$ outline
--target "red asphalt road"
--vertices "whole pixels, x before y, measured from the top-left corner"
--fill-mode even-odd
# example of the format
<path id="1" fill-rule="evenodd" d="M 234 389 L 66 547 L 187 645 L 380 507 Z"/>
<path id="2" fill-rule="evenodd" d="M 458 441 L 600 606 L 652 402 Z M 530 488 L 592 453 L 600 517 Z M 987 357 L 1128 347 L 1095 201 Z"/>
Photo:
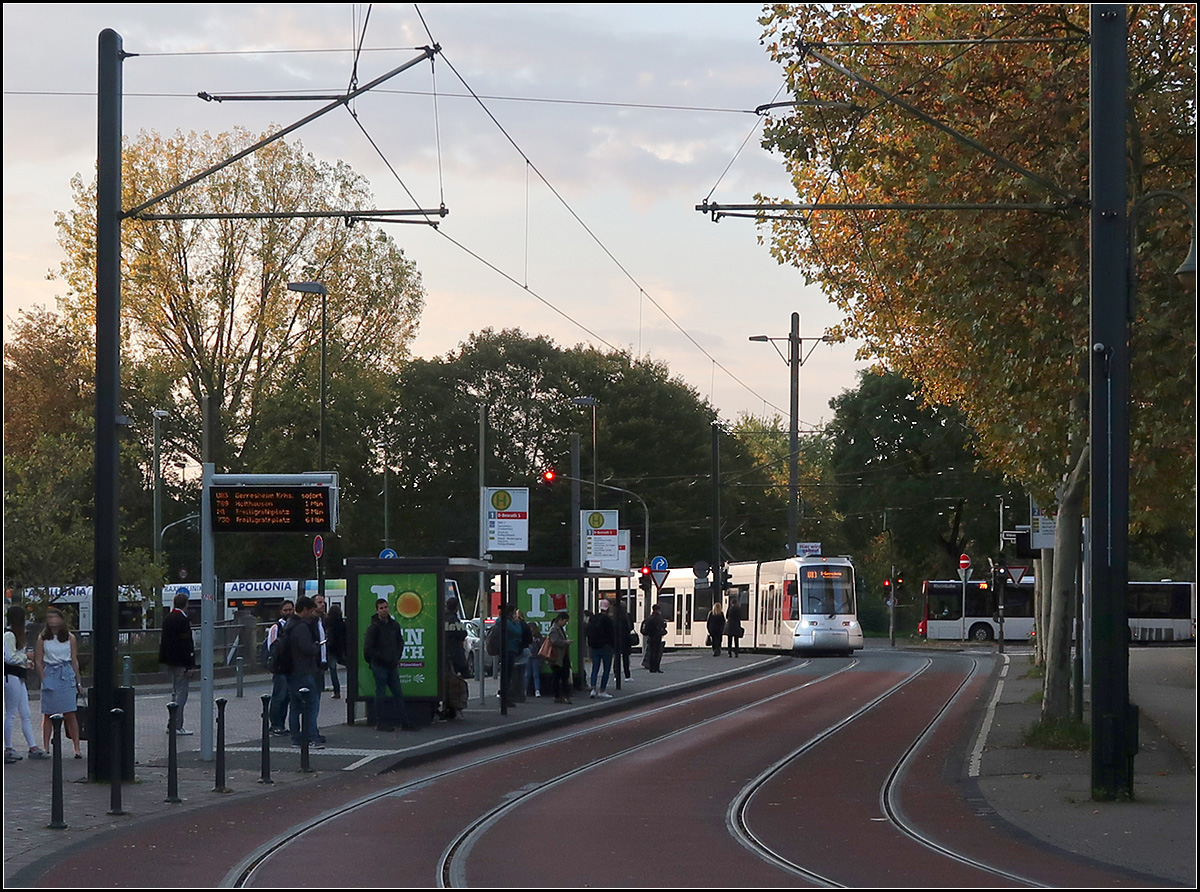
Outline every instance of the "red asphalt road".
<path id="1" fill-rule="evenodd" d="M 184 815 L 163 822 L 152 840 L 130 834 L 64 857 L 42 885 L 213 886 L 256 848 L 328 815 L 260 861 L 247 882 L 255 887 L 362 887 L 438 885 L 441 858 L 479 819 L 508 804 L 508 808 L 468 835 L 452 857 L 451 881 L 484 886 L 797 886 L 804 881 L 741 845 L 726 824 L 730 804 L 755 776 L 924 666 L 924 656 L 895 654 L 871 658 L 844 672 L 845 660 L 829 660 L 707 690 L 678 702 L 594 720 L 569 729 L 376 777 L 320 784 L 272 796 L 269 813 L 258 803 Z M 805 752 L 759 788 L 746 805 L 745 824 L 781 855 L 838 883 L 855 886 L 973 887 L 1013 884 L 927 849 L 884 820 L 880 791 L 904 754 L 972 670 L 968 657 L 945 657 L 870 710 Z M 898 797 L 903 815 L 941 843 L 1050 885 L 1129 886 L 1127 877 L 1020 839 L 995 819 L 978 818 L 962 791 L 957 772 L 947 770 L 948 752 L 959 760 L 984 680 L 976 675 L 900 779 Z M 332 813 L 361 796 L 385 794 L 349 810 Z"/>

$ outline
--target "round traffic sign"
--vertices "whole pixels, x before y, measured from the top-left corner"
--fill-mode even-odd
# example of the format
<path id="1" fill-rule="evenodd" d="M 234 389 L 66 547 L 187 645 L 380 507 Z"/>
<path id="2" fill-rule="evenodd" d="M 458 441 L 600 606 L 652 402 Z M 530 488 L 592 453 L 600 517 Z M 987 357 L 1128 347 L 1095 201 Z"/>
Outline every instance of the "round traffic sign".
<path id="1" fill-rule="evenodd" d="M 970 568 L 971 564 L 971 560 L 969 556 L 965 553 L 960 555 L 959 564 L 960 569 L 964 570 Z"/>
<path id="2" fill-rule="evenodd" d="M 659 570 L 668 569 L 669 565 L 667 559 L 663 556 L 659 555 L 651 559 L 649 566 L 651 570 Z"/>
<path id="3" fill-rule="evenodd" d="M 320 558 L 323 553 L 323 537 L 318 534 L 313 538 L 313 553 L 316 558 Z"/>

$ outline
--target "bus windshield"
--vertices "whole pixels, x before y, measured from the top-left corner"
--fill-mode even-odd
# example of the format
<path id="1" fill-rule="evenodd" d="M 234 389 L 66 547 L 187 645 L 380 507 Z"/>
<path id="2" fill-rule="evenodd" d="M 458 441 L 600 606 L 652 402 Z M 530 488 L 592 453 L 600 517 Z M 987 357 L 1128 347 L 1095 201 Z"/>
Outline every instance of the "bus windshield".
<path id="1" fill-rule="evenodd" d="M 842 566 L 816 566 L 801 568 L 801 608 L 804 614 L 821 614 L 829 616 L 855 613 L 855 607 L 853 585 L 853 574 L 851 568 Z"/>

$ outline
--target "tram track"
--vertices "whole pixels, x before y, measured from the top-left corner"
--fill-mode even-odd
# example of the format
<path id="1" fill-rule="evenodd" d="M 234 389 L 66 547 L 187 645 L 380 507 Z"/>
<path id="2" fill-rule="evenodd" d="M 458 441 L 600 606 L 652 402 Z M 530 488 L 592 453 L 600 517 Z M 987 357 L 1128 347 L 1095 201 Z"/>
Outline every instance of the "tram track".
<path id="1" fill-rule="evenodd" d="M 328 810 L 292 827 L 257 847 L 227 873 L 220 884 L 221 888 L 245 888 L 253 885 L 257 874 L 270 861 L 314 831 L 398 794 L 412 792 L 458 775 L 525 754 L 572 741 L 595 733 L 595 726 L 576 729 L 436 772 L 368 794 Z M 813 679 L 797 687 L 793 686 L 714 716 L 710 716 L 627 748 L 626 751 L 635 751 L 655 742 L 674 737 L 725 716 L 737 713 L 836 676 L 853 668 L 860 661 L 856 659 L 847 665 Z M 485 824 L 492 813 L 504 811 L 538 791 L 521 791 L 497 808 L 475 820 L 448 845 L 439 860 L 437 876 L 444 887 L 446 878 L 459 875 L 453 859 L 464 852 L 463 841 Z M 606 721 L 605 727 L 619 726 L 698 703 L 712 696 L 713 688 L 679 700 Z M 732 691 L 808 667 L 812 661 L 806 660 L 796 665 L 784 666 L 771 672 L 720 687 L 720 691 Z M 558 784 L 586 770 L 591 765 L 564 772 L 544 783 Z"/>

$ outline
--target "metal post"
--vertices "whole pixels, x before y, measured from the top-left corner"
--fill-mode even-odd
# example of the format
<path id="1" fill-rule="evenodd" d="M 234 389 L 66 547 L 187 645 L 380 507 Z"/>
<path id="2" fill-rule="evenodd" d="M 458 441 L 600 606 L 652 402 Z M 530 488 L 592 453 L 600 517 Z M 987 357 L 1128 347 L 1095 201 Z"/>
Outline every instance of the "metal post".
<path id="1" fill-rule="evenodd" d="M 1133 795 L 1133 757 L 1137 750 L 1137 716 L 1128 699 L 1127 583 L 1128 571 L 1129 439 L 1129 400 L 1127 208 L 1126 98 L 1128 78 L 1128 34 L 1126 6 L 1118 4 L 1091 5 L 1090 128 L 1091 166 L 1090 258 L 1091 306 L 1090 442 L 1091 446 L 1090 498 L 1093 544 L 1090 567 L 1093 627 L 1091 784 L 1093 800 L 1131 799 Z"/>
<path id="2" fill-rule="evenodd" d="M 52 730 L 52 748 L 53 754 L 51 820 L 47 827 L 49 829 L 66 829 L 68 825 L 64 821 L 62 749 L 62 726 L 64 719 L 62 714 L 56 713 L 51 716 Z"/>
<path id="3" fill-rule="evenodd" d="M 482 503 L 484 491 L 486 487 L 486 446 L 487 408 L 486 404 L 480 404 L 478 411 L 478 483 L 480 495 L 478 555 L 483 561 L 487 554 L 487 536 L 485 508 Z M 479 653 L 476 665 L 481 707 L 486 705 L 484 678 L 484 665 L 486 658 L 486 619 L 490 609 L 490 586 L 485 571 L 480 570 L 478 577 L 478 587 L 476 611 L 479 621 Z"/>
<path id="4" fill-rule="evenodd" d="M 118 495 L 119 475 L 117 429 L 120 406 L 120 321 L 122 188 L 122 65 L 125 54 L 121 36 L 109 28 L 99 34 L 98 51 L 96 273 L 95 480 L 93 624 L 93 678 L 95 715 L 104 715 L 115 706 L 117 635 L 117 587 L 120 521 Z M 94 781 L 102 779 L 111 742 L 107 734 L 97 734 L 89 747 L 89 774 Z"/>
<path id="5" fill-rule="evenodd" d="M 217 740 L 215 773 L 216 777 L 213 792 L 226 793 L 233 792 L 226 786 L 225 779 L 225 708 L 227 704 L 227 698 L 218 698 L 216 702 L 217 712 Z"/>
<path id="6" fill-rule="evenodd" d="M 132 686 L 132 657 L 127 654 L 123 656 L 123 686 L 128 687 Z"/>
<path id="7" fill-rule="evenodd" d="M 112 721 L 112 739 L 110 777 L 110 808 L 107 814 L 117 816 L 126 814 L 122 807 L 121 783 L 122 779 L 122 727 L 124 711 L 119 708 L 113 708 L 110 713 Z"/>
<path id="8" fill-rule="evenodd" d="M 723 563 L 721 549 L 720 487 L 719 434 L 720 429 L 718 422 L 714 421 L 711 426 L 711 528 L 713 553 L 711 590 L 715 604 L 723 595 L 722 586 L 722 571 Z"/>
<path id="9" fill-rule="evenodd" d="M 792 312 L 791 317 L 791 328 L 789 338 L 789 368 L 790 374 L 789 467 L 788 472 L 789 482 L 788 529 L 787 558 L 797 554 L 799 501 L 798 476 L 798 452 L 799 374 L 801 362 L 800 317 L 799 312 Z"/>
<path id="10" fill-rule="evenodd" d="M 258 783 L 273 784 L 271 777 L 270 756 L 270 712 L 271 694 L 261 694 L 262 708 L 261 753 L 261 775 Z"/>
<path id="11" fill-rule="evenodd" d="M 570 435 L 571 484 L 571 513 L 570 518 L 572 542 L 572 567 L 584 567 L 584 560 L 582 550 L 580 519 L 580 503 L 581 499 L 580 486 L 580 436 L 573 431 Z"/>
<path id="12" fill-rule="evenodd" d="M 215 469 L 210 451 L 203 466 L 201 505 L 201 561 L 201 679 L 200 728 L 201 760 L 209 761 L 213 760 L 213 744 L 215 672 L 214 658 L 216 602 L 217 585 L 215 563 L 215 544 L 210 519 L 212 515 L 211 493 L 212 479 Z M 211 433 L 204 438 L 211 443 L 211 437 L 216 436 L 211 430 L 211 423 L 207 419 L 204 427 Z M 210 397 L 204 399 L 206 420 L 209 413 Z"/>
<path id="13" fill-rule="evenodd" d="M 304 687 L 299 690 L 300 695 L 301 711 L 299 724 L 301 737 L 300 752 L 301 759 L 300 772 L 310 773 L 314 770 L 310 767 L 309 758 L 309 736 L 311 732 L 309 715 L 311 691 L 308 687 Z"/>
<path id="14" fill-rule="evenodd" d="M 327 322 L 326 318 L 327 302 L 327 289 L 321 288 L 321 346 L 320 369 L 320 404 L 319 427 L 319 470 L 326 471 L 326 405 L 327 393 L 326 374 L 327 352 L 326 344 L 327 336 Z"/>
<path id="15" fill-rule="evenodd" d="M 182 799 L 178 796 L 178 768 L 176 722 L 176 713 L 179 706 L 173 701 L 167 704 L 169 716 L 168 727 L 169 731 L 168 742 L 168 755 L 167 796 L 164 801 L 168 803 L 181 803 Z"/>
<path id="16" fill-rule="evenodd" d="M 153 562 L 157 567 L 161 559 L 162 541 L 162 486 L 160 420 L 169 414 L 166 410 L 154 409 L 152 413 L 153 426 Z M 154 588 L 154 608 L 161 607 L 162 587 L 157 584 Z M 130 681 L 125 681 L 126 686 L 130 685 Z"/>

